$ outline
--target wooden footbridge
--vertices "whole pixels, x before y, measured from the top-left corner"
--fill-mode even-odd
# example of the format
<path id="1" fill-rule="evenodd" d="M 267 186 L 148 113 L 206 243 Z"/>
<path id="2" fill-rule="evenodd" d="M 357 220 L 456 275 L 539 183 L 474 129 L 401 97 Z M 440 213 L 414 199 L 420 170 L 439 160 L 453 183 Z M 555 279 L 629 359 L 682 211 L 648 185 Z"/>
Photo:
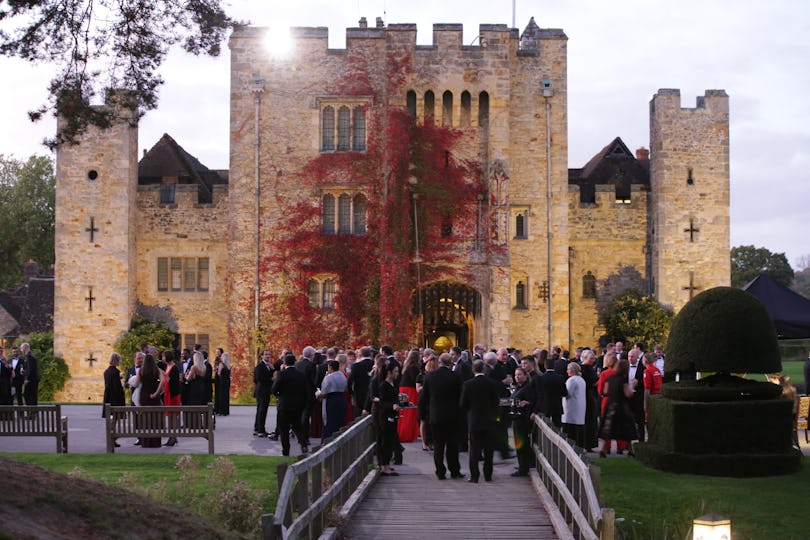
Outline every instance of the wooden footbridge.
<path id="1" fill-rule="evenodd" d="M 535 419 L 532 445 L 539 464 L 529 477 L 512 477 L 517 460 L 496 460 L 492 482 L 468 483 L 467 478 L 439 480 L 435 475 L 431 452 L 422 452 L 420 443 L 406 443 L 403 464 L 394 467 L 399 476 L 380 476 L 374 466 L 375 443 L 371 419 L 364 416 L 307 457 L 279 470 L 279 501 L 275 513 L 263 516 L 263 538 L 384 539 L 440 538 L 445 539 L 554 539 L 558 538 L 613 539 L 613 511 L 599 507 L 588 466 L 566 440 L 540 418 Z M 461 453 L 462 472 L 467 472 L 467 453 Z"/>

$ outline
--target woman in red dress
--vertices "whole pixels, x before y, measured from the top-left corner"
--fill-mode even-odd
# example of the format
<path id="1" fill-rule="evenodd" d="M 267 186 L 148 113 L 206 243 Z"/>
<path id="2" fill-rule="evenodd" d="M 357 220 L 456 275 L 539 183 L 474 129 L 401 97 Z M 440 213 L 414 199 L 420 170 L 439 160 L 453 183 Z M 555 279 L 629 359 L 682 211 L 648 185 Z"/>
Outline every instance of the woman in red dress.
<path id="1" fill-rule="evenodd" d="M 408 395 L 410 403 L 415 405 L 418 401 L 418 393 L 416 387 L 416 379 L 420 372 L 420 359 L 418 350 L 412 350 L 408 355 L 404 363 L 403 372 L 400 384 L 399 392 Z M 400 410 L 398 428 L 398 433 L 400 442 L 413 442 L 419 435 L 419 423 L 418 412 L 416 408 L 404 408 Z"/>
<path id="2" fill-rule="evenodd" d="M 167 350 L 162 353 L 162 360 L 167 365 L 163 383 L 163 404 L 166 406 L 181 406 L 181 392 L 182 388 L 178 365 L 174 362 L 172 351 Z M 175 412 L 171 413 L 167 412 L 166 415 L 170 427 L 177 427 L 179 424 L 179 413 Z M 164 446 L 173 446 L 177 444 L 177 437 L 170 437 Z"/>

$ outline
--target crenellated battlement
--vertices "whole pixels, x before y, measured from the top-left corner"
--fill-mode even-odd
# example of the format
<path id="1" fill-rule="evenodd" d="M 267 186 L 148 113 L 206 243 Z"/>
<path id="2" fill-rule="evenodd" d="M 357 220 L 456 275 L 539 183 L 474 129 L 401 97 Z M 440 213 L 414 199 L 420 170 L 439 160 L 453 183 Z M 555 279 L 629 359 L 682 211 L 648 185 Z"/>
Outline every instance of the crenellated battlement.
<path id="1" fill-rule="evenodd" d="M 364 16 L 359 22 L 359 26 L 346 29 L 346 49 L 328 49 L 329 29 L 326 27 L 293 27 L 289 29 L 291 39 L 308 52 L 320 49 L 335 54 L 350 53 L 357 49 L 367 49 L 369 41 L 385 40 L 390 44 L 407 47 L 415 51 L 427 51 L 434 50 L 443 54 L 453 51 L 480 51 L 494 54 L 510 46 L 518 56 L 534 56 L 538 46 L 538 41 L 547 40 L 568 40 L 562 29 L 539 29 L 532 18 L 522 36 L 517 28 L 510 28 L 504 24 L 480 24 L 478 34 L 470 44 L 463 44 L 463 25 L 455 23 L 441 23 L 433 25 L 432 45 L 416 45 L 417 25 L 412 23 L 393 23 L 385 26 L 381 19 L 377 17 L 377 26 L 369 27 Z M 231 47 L 241 40 L 263 40 L 272 29 L 265 27 L 244 27 L 235 31 L 231 38 Z"/>

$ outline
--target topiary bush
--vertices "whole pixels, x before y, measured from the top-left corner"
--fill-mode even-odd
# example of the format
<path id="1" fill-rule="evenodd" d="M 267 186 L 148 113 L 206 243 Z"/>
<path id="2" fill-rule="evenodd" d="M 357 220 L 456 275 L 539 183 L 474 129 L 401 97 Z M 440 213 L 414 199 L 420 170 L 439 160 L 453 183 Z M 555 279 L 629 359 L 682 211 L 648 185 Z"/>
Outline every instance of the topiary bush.
<path id="1" fill-rule="evenodd" d="M 705 291 L 692 298 L 680 311 L 673 322 L 668 340 L 666 366 L 667 371 L 695 372 L 752 373 L 774 373 L 782 370 L 775 328 L 765 308 L 759 300 L 747 292 L 731 287 L 717 287 Z"/>

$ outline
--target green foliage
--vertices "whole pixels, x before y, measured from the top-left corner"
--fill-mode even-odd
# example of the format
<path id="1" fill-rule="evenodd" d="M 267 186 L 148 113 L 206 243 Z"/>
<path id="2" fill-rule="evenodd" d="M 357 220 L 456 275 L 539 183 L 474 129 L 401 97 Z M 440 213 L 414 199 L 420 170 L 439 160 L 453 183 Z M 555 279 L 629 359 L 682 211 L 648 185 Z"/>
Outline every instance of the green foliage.
<path id="1" fill-rule="evenodd" d="M 43 333 L 37 332 L 30 333 L 25 340 L 17 340 L 16 345 L 26 342 L 30 344 L 32 354 L 37 358 L 40 375 L 40 380 L 38 388 L 38 400 L 42 402 L 54 401 L 55 395 L 64 388 L 65 383 L 70 377 L 68 366 L 61 357 L 54 356 L 53 347 L 53 331 Z"/>
<path id="2" fill-rule="evenodd" d="M 620 340 L 632 343 L 637 342 L 645 343 L 650 347 L 665 340 L 673 319 L 672 311 L 665 308 L 652 298 L 644 296 L 636 290 L 631 289 L 624 292 L 617 297 L 610 306 L 606 323 L 606 331 L 609 338 L 614 341 Z"/>
<path id="3" fill-rule="evenodd" d="M 158 71 L 170 48 L 179 44 L 188 53 L 218 56 L 227 30 L 237 24 L 224 14 L 220 0 L 198 0 L 190 2 L 146 2 L 142 0 L 124 0 L 113 2 L 102 0 L 89 0 L 66 2 L 59 0 L 42 0 L 30 2 L 3 2 L 0 18 L 4 19 L 4 32 L 0 34 L 0 54 L 19 58 L 32 62 L 48 62 L 56 64 L 59 70 L 49 86 L 50 98 L 48 103 L 28 114 L 33 121 L 39 120 L 46 112 L 59 112 L 63 119 L 57 139 L 46 142 L 53 145 L 63 141 L 73 142 L 89 123 L 103 128 L 109 125 L 112 111 L 91 107 L 89 100 L 101 90 L 113 88 L 124 91 L 131 108 L 143 112 L 157 107 L 157 90 L 163 81 Z"/>
<path id="4" fill-rule="evenodd" d="M 681 310 L 672 324 L 667 347 L 667 370 L 736 373 L 775 373 L 782 370 L 775 328 L 764 306 L 756 297 L 740 289 L 729 287 L 717 287 L 705 291 L 692 298 Z"/>
<path id="5" fill-rule="evenodd" d="M 173 350 L 177 339 L 176 334 L 169 329 L 165 324 L 158 322 L 152 322 L 137 314 L 132 319 L 130 330 L 119 338 L 113 349 L 122 356 L 122 370 L 132 366 L 133 362 L 134 354 L 139 351 L 142 343 L 145 342 L 155 346 L 160 351 L 168 349 Z"/>
<path id="6" fill-rule="evenodd" d="M 731 252 L 731 283 L 733 287 L 741 288 L 760 274 L 766 274 L 786 286 L 790 286 L 794 278 L 794 273 L 784 253 L 773 253 L 765 248 L 757 248 L 752 245 L 732 247 Z"/>
<path id="7" fill-rule="evenodd" d="M 681 540 L 692 537 L 690 528 L 693 519 L 713 511 L 732 520 L 733 539 L 789 538 L 807 538 L 807 487 L 810 483 L 810 457 L 804 456 L 802 469 L 794 474 L 776 477 L 750 478 L 727 478 L 668 473 L 646 467 L 632 459 L 612 459 L 600 460 L 602 506 L 614 509 L 617 517 L 625 520 L 619 523 L 619 538 L 632 539 Z"/>
<path id="8" fill-rule="evenodd" d="M 22 281 L 22 271 L 25 263 L 30 259 L 38 263 L 41 268 L 48 268 L 54 261 L 55 185 L 53 160 L 49 157 L 33 155 L 24 161 L 0 155 L 0 253 L 3 253 L 3 263 L 0 267 L 0 288 L 7 288 L 16 285 Z"/>

